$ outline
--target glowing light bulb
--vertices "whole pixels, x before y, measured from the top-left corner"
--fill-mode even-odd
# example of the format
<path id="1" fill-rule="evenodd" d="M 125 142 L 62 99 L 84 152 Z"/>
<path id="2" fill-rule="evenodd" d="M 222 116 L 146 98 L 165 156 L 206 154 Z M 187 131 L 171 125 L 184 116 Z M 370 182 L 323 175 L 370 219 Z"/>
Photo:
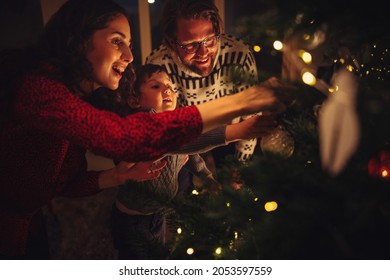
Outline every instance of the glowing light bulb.
<path id="1" fill-rule="evenodd" d="M 316 79 L 315 77 L 312 73 L 308 72 L 304 72 L 302 76 L 302 81 L 307 84 L 312 86 L 316 84 Z"/>
<path id="2" fill-rule="evenodd" d="M 260 52 L 261 51 L 261 47 L 259 45 L 255 45 L 254 44 L 253 49 L 255 52 Z"/>
<path id="3" fill-rule="evenodd" d="M 194 249 L 192 248 L 188 248 L 186 252 L 188 255 L 192 255 L 194 253 Z"/>
<path id="4" fill-rule="evenodd" d="M 303 50 L 300 50 L 299 53 L 299 55 L 306 64 L 310 64 L 312 61 L 312 55 L 310 53 Z"/>
<path id="5" fill-rule="evenodd" d="M 215 252 L 218 256 L 219 255 L 222 253 L 222 249 L 223 248 L 220 247 L 216 248 Z"/>
<path id="6" fill-rule="evenodd" d="M 278 205 L 275 201 L 271 201 L 266 203 L 265 203 L 264 207 L 267 212 L 271 212 L 276 210 L 278 206 Z"/>
<path id="7" fill-rule="evenodd" d="M 275 50 L 282 50 L 283 48 L 283 43 L 281 41 L 277 40 L 275 42 L 274 40 L 273 46 Z"/>
<path id="8" fill-rule="evenodd" d="M 192 193 L 194 195 L 199 195 L 199 192 L 197 190 L 193 190 Z"/>
<path id="9" fill-rule="evenodd" d="M 177 228 L 177 233 L 180 234 L 182 233 L 182 229 L 181 228 Z"/>
<path id="10" fill-rule="evenodd" d="M 148 0 L 148 3 L 151 4 L 155 3 L 155 0 Z"/>

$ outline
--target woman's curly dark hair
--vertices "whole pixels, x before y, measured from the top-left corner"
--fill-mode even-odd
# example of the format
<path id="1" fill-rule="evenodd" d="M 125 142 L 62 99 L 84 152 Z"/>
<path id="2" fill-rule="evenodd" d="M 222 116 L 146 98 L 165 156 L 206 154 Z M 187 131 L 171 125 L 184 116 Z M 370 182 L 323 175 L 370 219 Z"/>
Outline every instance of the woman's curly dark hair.
<path id="1" fill-rule="evenodd" d="M 83 80 L 92 80 L 92 64 L 86 59 L 86 54 L 90 45 L 90 41 L 93 35 L 97 30 L 104 29 L 110 21 L 119 15 L 123 15 L 129 20 L 128 12 L 122 7 L 113 1 L 109 0 L 67 0 L 60 8 L 48 21 L 37 44 L 24 49 L 3 50 L 0 54 L 0 63 L 2 63 L 2 68 L 0 71 L 0 101 L 8 100 L 12 99 L 12 93 L 17 85 L 20 78 L 24 73 L 33 69 L 38 69 L 40 64 L 47 63 L 54 67 L 47 75 L 64 83 L 71 89 L 76 89 Z M 128 85 L 132 85 L 134 77 L 130 75 L 122 82 Z M 130 71 L 127 73 L 134 73 Z"/>
<path id="2" fill-rule="evenodd" d="M 60 71 L 61 78 L 67 86 L 72 87 L 79 85 L 82 80 L 92 80 L 92 67 L 90 63 L 86 58 L 86 54 L 88 50 L 90 41 L 94 33 L 98 30 L 106 28 L 108 23 L 119 15 L 124 15 L 129 21 L 129 17 L 125 9 L 113 1 L 103 0 L 68 0 L 50 19 L 47 23 L 41 41 L 41 46 L 46 54 L 48 54 L 50 63 L 55 65 Z"/>

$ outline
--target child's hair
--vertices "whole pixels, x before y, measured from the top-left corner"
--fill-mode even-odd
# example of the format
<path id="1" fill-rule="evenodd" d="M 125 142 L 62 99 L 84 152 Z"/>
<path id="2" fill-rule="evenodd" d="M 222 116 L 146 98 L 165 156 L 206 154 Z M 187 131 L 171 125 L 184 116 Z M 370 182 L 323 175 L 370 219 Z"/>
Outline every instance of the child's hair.
<path id="1" fill-rule="evenodd" d="M 167 72 L 164 66 L 162 66 L 154 64 L 144 64 L 136 69 L 135 72 L 135 80 L 132 94 L 133 96 L 138 98 L 140 95 L 140 89 L 141 85 L 155 73 L 157 73 L 162 72 L 167 73 Z"/>

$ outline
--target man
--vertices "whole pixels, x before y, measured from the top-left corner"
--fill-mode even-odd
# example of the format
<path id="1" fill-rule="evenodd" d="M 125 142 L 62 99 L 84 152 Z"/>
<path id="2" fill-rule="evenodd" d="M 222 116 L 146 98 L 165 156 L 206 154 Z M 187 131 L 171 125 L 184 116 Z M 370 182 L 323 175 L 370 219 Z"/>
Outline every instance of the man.
<path id="1" fill-rule="evenodd" d="M 258 75 L 255 60 L 249 46 L 242 41 L 223 33 L 222 22 L 217 8 L 212 0 L 167 0 L 164 7 L 162 19 L 163 39 L 163 44 L 152 52 L 147 58 L 146 62 L 165 66 L 178 94 L 178 106 L 185 106 L 199 104 L 244 90 L 253 84 L 233 81 L 232 76 L 232 71 L 238 71 L 250 81 L 256 80 Z M 238 160 L 244 161 L 249 159 L 255 150 L 257 139 L 240 141 L 235 144 L 235 155 Z M 213 149 L 214 159 L 206 156 L 206 162 L 212 165 L 222 159 L 228 154 L 234 153 L 234 146 Z M 252 116 L 243 116 L 232 121 L 237 122 Z M 208 166 L 215 171 L 214 167 Z"/>

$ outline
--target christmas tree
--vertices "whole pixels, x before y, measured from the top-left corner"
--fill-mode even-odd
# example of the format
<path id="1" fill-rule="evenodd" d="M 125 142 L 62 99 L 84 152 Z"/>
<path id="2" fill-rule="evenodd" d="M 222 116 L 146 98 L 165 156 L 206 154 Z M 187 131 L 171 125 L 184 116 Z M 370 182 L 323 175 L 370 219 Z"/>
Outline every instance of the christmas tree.
<path id="1" fill-rule="evenodd" d="M 254 50 L 261 48 L 268 50 L 277 39 L 282 43 L 281 53 L 283 61 L 280 79 L 296 86 L 294 100 L 279 119 L 280 127 L 273 135 L 260 141 L 261 152 L 244 164 L 236 162 L 234 158 L 226 158 L 224 168 L 218 169 L 218 179 L 223 185 L 223 194 L 214 197 L 206 192 L 194 191 L 189 199 L 172 201 L 174 211 L 170 218 L 170 227 L 175 234 L 169 244 L 171 259 L 390 259 L 390 170 L 389 123 L 390 119 L 389 48 L 388 16 L 378 3 L 371 1 L 363 6 L 337 1 L 320 2 L 301 0 L 297 1 L 263 1 L 268 8 L 262 13 L 241 20 L 236 32 L 254 45 Z M 324 104 L 328 104 L 333 96 L 342 95 L 337 90 L 338 84 L 332 82 L 340 69 L 345 69 L 355 77 L 356 100 L 351 97 L 347 98 L 349 108 L 356 112 L 358 128 L 357 134 L 342 136 L 342 131 L 333 131 L 327 128 L 325 134 L 319 134 L 319 120 L 326 124 Z M 341 158 L 342 164 L 334 168 L 326 168 L 322 144 L 327 136 L 330 140 L 330 152 L 332 159 Z M 356 146 L 348 156 L 345 152 L 355 139 Z M 270 75 L 260 69 L 260 80 Z M 342 119 L 336 119 L 330 128 L 335 128 Z M 239 173 L 239 179 L 231 180 L 233 172 Z M 368 5 L 376 6 L 375 13 Z M 234 186 L 238 184 L 242 187 L 238 191 Z M 305 79 L 304 73 L 309 74 L 309 80 Z M 344 143 L 340 148 L 337 143 Z M 329 165 L 334 165 L 331 158 Z"/>

